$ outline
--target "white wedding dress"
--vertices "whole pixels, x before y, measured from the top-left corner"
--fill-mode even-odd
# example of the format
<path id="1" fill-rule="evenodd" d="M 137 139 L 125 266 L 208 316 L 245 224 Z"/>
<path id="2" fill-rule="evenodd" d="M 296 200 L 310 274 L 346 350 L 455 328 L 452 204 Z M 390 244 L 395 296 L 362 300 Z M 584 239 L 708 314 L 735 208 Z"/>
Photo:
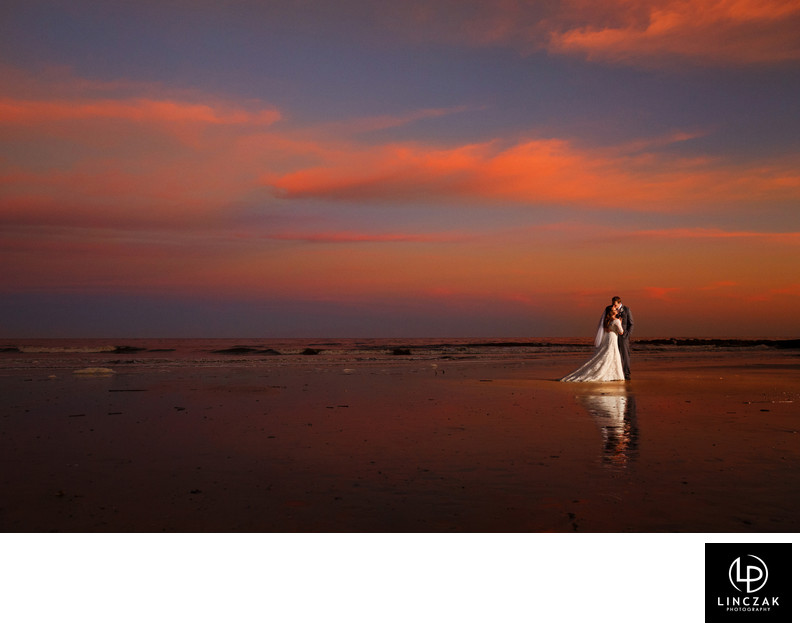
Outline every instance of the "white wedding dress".
<path id="1" fill-rule="evenodd" d="M 603 331 L 602 335 L 598 335 L 599 341 L 593 357 L 582 366 L 559 381 L 565 382 L 600 382 L 624 380 L 624 376 L 621 358 L 618 345 L 618 336 L 624 334 L 620 320 L 614 319 L 610 331 Z"/>

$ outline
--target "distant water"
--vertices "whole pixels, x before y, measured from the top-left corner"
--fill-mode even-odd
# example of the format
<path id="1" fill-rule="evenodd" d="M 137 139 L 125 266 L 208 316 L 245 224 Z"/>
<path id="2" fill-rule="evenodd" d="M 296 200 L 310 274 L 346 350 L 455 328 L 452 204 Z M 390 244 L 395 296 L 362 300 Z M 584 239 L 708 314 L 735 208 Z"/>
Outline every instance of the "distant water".
<path id="1" fill-rule="evenodd" d="M 14 339 L 0 340 L 0 368 L 11 371 L 29 369 L 75 369 L 89 366 L 198 367 L 241 367 L 303 363 L 406 361 L 461 361 L 534 360 L 569 355 L 584 356 L 592 351 L 592 338 L 478 338 L 272 339 L 266 338 L 208 339 L 165 338 L 161 339 Z M 687 338 L 655 339 L 635 339 L 634 350 L 638 354 L 667 358 L 712 351 L 724 353 L 735 351 L 752 353 L 773 352 L 796 354 L 800 346 L 800 340 L 712 339 Z"/>

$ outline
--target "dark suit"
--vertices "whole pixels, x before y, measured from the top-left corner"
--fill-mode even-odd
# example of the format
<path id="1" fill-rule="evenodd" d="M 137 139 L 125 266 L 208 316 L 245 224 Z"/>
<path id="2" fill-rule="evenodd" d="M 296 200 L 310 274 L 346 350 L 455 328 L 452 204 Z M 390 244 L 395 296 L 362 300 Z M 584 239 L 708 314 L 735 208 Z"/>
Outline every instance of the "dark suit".
<path id="1" fill-rule="evenodd" d="M 623 305 L 619 314 L 624 334 L 618 338 L 618 344 L 620 352 L 624 375 L 626 380 L 630 379 L 630 338 L 631 332 L 634 326 L 634 321 L 629 308 Z M 612 308 L 612 304 L 605 308 L 607 314 Z"/>

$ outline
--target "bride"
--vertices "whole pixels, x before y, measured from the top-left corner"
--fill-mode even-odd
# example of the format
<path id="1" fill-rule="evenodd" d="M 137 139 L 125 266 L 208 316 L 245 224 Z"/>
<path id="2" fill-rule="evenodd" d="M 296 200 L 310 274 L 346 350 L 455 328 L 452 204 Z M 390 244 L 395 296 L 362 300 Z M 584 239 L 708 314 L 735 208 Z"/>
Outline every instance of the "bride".
<path id="1" fill-rule="evenodd" d="M 599 382 L 624 380 L 624 376 L 620 352 L 618 345 L 618 337 L 624 334 L 617 308 L 612 306 L 604 316 L 595 341 L 596 350 L 592 358 L 579 368 L 560 380 L 564 382 Z"/>

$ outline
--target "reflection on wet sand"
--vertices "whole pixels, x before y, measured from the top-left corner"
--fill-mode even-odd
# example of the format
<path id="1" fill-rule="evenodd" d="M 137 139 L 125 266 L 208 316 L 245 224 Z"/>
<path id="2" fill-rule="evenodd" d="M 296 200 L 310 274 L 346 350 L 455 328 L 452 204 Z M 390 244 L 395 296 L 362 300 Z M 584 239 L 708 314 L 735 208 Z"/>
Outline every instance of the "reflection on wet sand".
<path id="1" fill-rule="evenodd" d="M 577 397 L 579 401 L 590 413 L 595 419 L 601 432 L 603 440 L 603 449 L 602 460 L 604 465 L 622 468 L 626 467 L 636 458 L 638 451 L 638 429 L 635 397 L 627 392 L 624 385 L 612 387 L 606 386 L 600 391 Z"/>

